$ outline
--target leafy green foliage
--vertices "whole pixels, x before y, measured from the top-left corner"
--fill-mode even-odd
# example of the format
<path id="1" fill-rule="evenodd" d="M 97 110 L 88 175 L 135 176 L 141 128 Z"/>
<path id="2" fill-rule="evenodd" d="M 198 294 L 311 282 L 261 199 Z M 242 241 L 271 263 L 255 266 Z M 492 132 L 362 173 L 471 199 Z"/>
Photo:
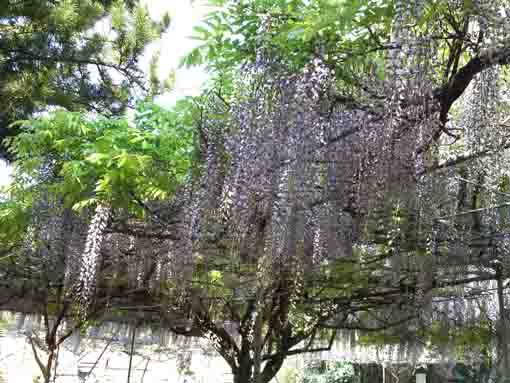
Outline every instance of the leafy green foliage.
<path id="1" fill-rule="evenodd" d="M 490 343 L 493 336 L 493 330 L 489 321 L 485 320 L 481 320 L 477 323 L 471 324 L 465 324 L 461 327 L 454 328 L 454 327 L 446 329 L 442 327 L 440 322 L 434 321 L 430 327 L 420 329 L 417 337 L 423 342 L 432 348 L 440 348 L 445 345 L 450 344 L 454 346 L 457 358 L 462 359 L 465 353 L 470 351 L 475 346 L 481 346 L 482 351 L 490 349 Z M 359 342 L 363 345 L 378 345 L 399 344 L 401 340 L 401 335 L 393 332 L 376 332 L 374 333 L 362 335 Z"/>
<path id="2" fill-rule="evenodd" d="M 22 193 L 14 200 L 0 201 L 0 242 L 2 245 L 2 249 L 8 249 L 21 240 L 25 235 L 24 233 L 29 221 L 28 208 L 30 197 L 30 192 Z M 8 255 L 4 255 L 0 250 L 0 264 L 5 261 L 7 261 Z"/>
<path id="3" fill-rule="evenodd" d="M 47 188 L 52 194 L 63 198 L 64 206 L 73 207 L 79 210 L 98 201 L 107 201 L 114 207 L 125 207 L 140 212 L 140 205 L 146 201 L 169 198 L 179 185 L 189 177 L 193 153 L 194 134 L 191 126 L 178 122 L 179 114 L 151 104 L 141 104 L 137 111 L 134 124 L 125 119 L 90 118 L 80 114 L 59 111 L 44 117 L 22 122 L 23 132 L 10 141 L 10 147 L 16 158 L 14 180 L 9 192 L 17 198 L 22 195 L 27 196 L 30 205 L 30 193 L 41 188 Z M 2 213 L 17 220 L 19 206 L 15 205 Z M 5 203 L 6 208 L 14 203 L 10 201 Z"/>
<path id="4" fill-rule="evenodd" d="M 201 43 L 182 60 L 182 66 L 206 64 L 213 73 L 224 75 L 239 68 L 243 63 L 256 61 L 257 52 L 264 52 L 295 70 L 301 68 L 315 55 L 320 54 L 330 68 L 334 69 L 336 76 L 345 91 L 354 92 L 362 79 L 369 75 L 375 75 L 382 80 L 387 76 L 387 56 L 393 51 L 400 48 L 399 43 L 393 44 L 392 31 L 396 21 L 395 5 L 392 0 L 236 0 L 209 0 L 214 9 L 203 23 L 195 28 L 193 37 Z M 475 35 L 471 41 L 461 38 L 452 40 L 452 36 L 461 36 L 470 20 L 482 15 L 492 27 L 501 21 L 498 15 L 489 13 L 481 7 L 475 7 L 473 1 L 466 1 L 454 7 L 446 0 L 431 0 L 423 3 L 423 9 L 411 11 L 414 15 L 400 21 L 415 36 L 434 36 L 434 45 L 440 62 L 434 80 L 439 84 L 447 83 L 451 76 L 478 51 Z"/>
<path id="5" fill-rule="evenodd" d="M 322 52 L 328 64 L 336 69 L 338 78 L 351 82 L 353 73 L 376 69 L 382 77 L 384 56 L 379 51 L 389 35 L 393 13 L 392 2 L 380 0 L 344 1 L 322 0 L 318 1 L 288 0 L 269 1 L 263 0 L 251 0 L 247 1 L 211 1 L 218 9 L 212 12 L 203 24 L 195 28 L 195 37 L 203 43 L 182 60 L 184 65 L 194 65 L 206 62 L 212 70 L 225 72 L 247 61 L 251 62 L 255 61 L 257 49 L 263 46 L 292 67 L 297 68 L 302 67 L 317 52 Z M 268 32 L 262 35 L 259 30 L 267 16 L 272 17 Z"/>
<path id="6" fill-rule="evenodd" d="M 147 45 L 161 34 L 169 25 L 169 17 L 165 16 L 158 22 L 151 20 L 146 9 L 135 1 L 66 0 L 57 2 L 45 0 L 28 1 L 8 1 L 0 11 L 0 81 L 2 85 L 0 93 L 4 101 L 0 107 L 0 138 L 18 133 L 16 129 L 7 130 L 7 126 L 14 121 L 31 117 L 34 113 L 45 110 L 51 106 L 60 106 L 72 111 L 89 110 L 96 112 L 119 114 L 127 105 L 132 104 L 134 94 L 140 95 L 148 92 L 145 76 L 138 64 L 139 59 Z M 111 16 L 111 30 L 107 27 L 109 23 L 107 16 Z"/>
<path id="7" fill-rule="evenodd" d="M 356 383 L 357 381 L 355 374 L 354 368 L 351 363 L 337 362 L 329 365 L 325 365 L 309 367 L 304 370 L 301 383 Z"/>

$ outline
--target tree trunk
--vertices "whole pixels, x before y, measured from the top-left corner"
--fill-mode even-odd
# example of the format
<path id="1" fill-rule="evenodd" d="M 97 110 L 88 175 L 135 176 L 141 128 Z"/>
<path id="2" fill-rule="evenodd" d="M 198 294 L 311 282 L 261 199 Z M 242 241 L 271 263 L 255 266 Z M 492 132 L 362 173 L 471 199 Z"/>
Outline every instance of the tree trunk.
<path id="1" fill-rule="evenodd" d="M 267 362 L 262 369 L 262 371 L 257 372 L 254 366 L 254 362 L 249 356 L 242 358 L 239 362 L 239 367 L 233 370 L 233 383 L 269 383 L 276 375 L 276 374 L 280 369 L 285 358 L 283 355 L 278 358 L 274 360 Z"/>
<path id="2" fill-rule="evenodd" d="M 246 363 L 241 363 L 239 367 L 234 371 L 233 372 L 233 383 L 253 383 L 254 379 L 252 365 L 251 361 Z"/>
<path id="3" fill-rule="evenodd" d="M 46 374 L 44 374 L 44 383 L 50 383 L 52 377 L 52 373 L 53 361 L 55 357 L 55 350 L 50 348 L 47 360 L 46 369 Z"/>
<path id="4" fill-rule="evenodd" d="M 269 383 L 276 374 L 268 374 L 260 373 L 256 377 L 253 370 L 251 364 L 250 366 L 240 367 L 233 373 L 233 383 Z"/>

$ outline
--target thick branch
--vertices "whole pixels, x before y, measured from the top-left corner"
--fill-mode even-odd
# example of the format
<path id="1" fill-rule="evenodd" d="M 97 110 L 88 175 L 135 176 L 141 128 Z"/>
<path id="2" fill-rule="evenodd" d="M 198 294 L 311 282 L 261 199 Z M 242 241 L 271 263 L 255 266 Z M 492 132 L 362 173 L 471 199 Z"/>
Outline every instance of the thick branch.
<path id="1" fill-rule="evenodd" d="M 472 80 L 474 76 L 486 69 L 494 65 L 508 65 L 510 62 L 510 47 L 491 47 L 481 52 L 479 56 L 473 58 L 453 76 L 449 83 L 436 91 L 434 95 L 441 103 L 440 119 L 443 124 L 447 122 L 447 116 L 450 109 L 454 102 L 461 96 Z"/>
<path id="2" fill-rule="evenodd" d="M 233 369 L 237 368 L 236 363 L 236 356 L 238 356 L 240 351 L 235 341 L 225 329 L 220 325 L 218 325 L 211 320 L 207 314 L 205 309 L 201 308 L 195 315 L 196 323 L 206 337 L 208 333 L 214 335 L 217 339 L 212 344 L 230 366 Z"/>
<path id="3" fill-rule="evenodd" d="M 48 372 L 46 368 L 42 362 L 39 356 L 36 348 L 34 339 L 32 336 L 28 336 L 29 341 L 34 355 L 34 357 L 43 375 L 44 379 L 47 379 L 48 375 Z"/>
<path id="4" fill-rule="evenodd" d="M 285 351 L 283 351 L 285 357 L 295 355 L 306 353 L 321 352 L 330 351 L 332 347 L 334 340 L 336 336 L 336 331 L 333 331 L 329 340 L 328 346 L 319 348 L 310 348 L 311 344 L 312 343 L 308 343 L 306 347 L 302 348 Z M 266 355 L 263 358 L 263 360 L 270 360 L 275 358 L 279 358 L 281 353 L 276 353 L 278 354 Z"/>
<path id="5" fill-rule="evenodd" d="M 448 114 L 452 106 L 455 102 L 464 92 L 477 74 L 494 65 L 506 65 L 510 64 L 510 46 L 504 46 L 502 47 L 491 47 L 482 51 L 478 56 L 474 57 L 464 66 L 453 75 L 448 83 L 434 91 L 432 95 L 435 100 L 439 102 L 440 124 L 439 128 L 433 133 L 431 139 L 417 150 L 418 154 L 427 151 L 432 144 L 437 141 L 445 130 L 445 125 L 448 119 Z"/>

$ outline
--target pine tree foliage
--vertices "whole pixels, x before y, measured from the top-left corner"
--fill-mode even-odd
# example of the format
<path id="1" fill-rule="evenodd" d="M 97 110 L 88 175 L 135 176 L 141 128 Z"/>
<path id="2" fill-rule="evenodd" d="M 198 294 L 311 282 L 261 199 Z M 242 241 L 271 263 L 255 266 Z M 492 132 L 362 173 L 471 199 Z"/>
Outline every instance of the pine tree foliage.
<path id="1" fill-rule="evenodd" d="M 168 15 L 156 22 L 150 18 L 146 9 L 137 2 L 129 1 L 100 1 L 96 0 L 78 1 L 73 0 L 57 1 L 38 0 L 34 1 L 8 1 L 0 12 L 0 93 L 4 101 L 0 110 L 0 137 L 15 134 L 17 130 L 8 130 L 8 125 L 19 119 L 23 119 L 52 107 L 60 107 L 73 111 L 90 111 L 117 114 L 133 104 L 134 97 L 141 98 L 149 93 L 150 86 L 138 64 L 145 47 L 162 33 L 169 25 Z"/>

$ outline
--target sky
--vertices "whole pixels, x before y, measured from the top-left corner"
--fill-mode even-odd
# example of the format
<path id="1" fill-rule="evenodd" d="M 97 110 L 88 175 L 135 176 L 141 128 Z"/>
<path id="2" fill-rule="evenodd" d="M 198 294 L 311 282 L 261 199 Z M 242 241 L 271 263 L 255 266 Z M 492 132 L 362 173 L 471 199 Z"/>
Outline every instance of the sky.
<path id="1" fill-rule="evenodd" d="M 157 103 L 163 106 L 172 106 L 178 98 L 190 95 L 197 95 L 200 91 L 200 86 L 208 77 L 201 68 L 178 68 L 178 64 L 181 58 L 197 45 L 198 41 L 190 39 L 193 27 L 197 25 L 210 9 L 205 4 L 206 0 L 142 0 L 148 8 L 152 18 L 160 18 L 164 13 L 169 12 L 172 20 L 170 28 L 160 39 L 149 46 L 141 64 L 144 68 L 148 69 L 150 58 L 155 51 L 160 51 L 159 72 L 161 79 L 166 79 L 172 70 L 176 70 L 176 78 L 175 89 L 171 92 L 158 97 Z M 8 183 L 10 170 L 6 163 L 0 160 L 0 187 Z"/>
<path id="2" fill-rule="evenodd" d="M 200 68 L 184 68 L 176 69 L 181 58 L 195 47 L 200 42 L 190 39 L 193 27 L 197 25 L 210 9 L 206 5 L 206 0 L 144 0 L 152 17 L 156 18 L 162 16 L 166 11 L 170 13 L 172 20 L 169 31 L 165 33 L 159 41 L 152 44 L 148 49 L 145 65 L 148 69 L 148 64 L 151 54 L 157 50 L 160 52 L 160 60 L 159 71 L 160 77 L 164 79 L 169 75 L 171 71 L 177 69 L 176 77 L 175 91 L 160 97 L 157 102 L 163 106 L 171 106 L 177 98 L 188 95 L 195 95 L 199 93 L 201 84 L 207 79 L 205 72 Z"/>
<path id="3" fill-rule="evenodd" d="M 0 187 L 7 184 L 9 179 L 9 170 L 5 162 L 0 160 Z"/>

